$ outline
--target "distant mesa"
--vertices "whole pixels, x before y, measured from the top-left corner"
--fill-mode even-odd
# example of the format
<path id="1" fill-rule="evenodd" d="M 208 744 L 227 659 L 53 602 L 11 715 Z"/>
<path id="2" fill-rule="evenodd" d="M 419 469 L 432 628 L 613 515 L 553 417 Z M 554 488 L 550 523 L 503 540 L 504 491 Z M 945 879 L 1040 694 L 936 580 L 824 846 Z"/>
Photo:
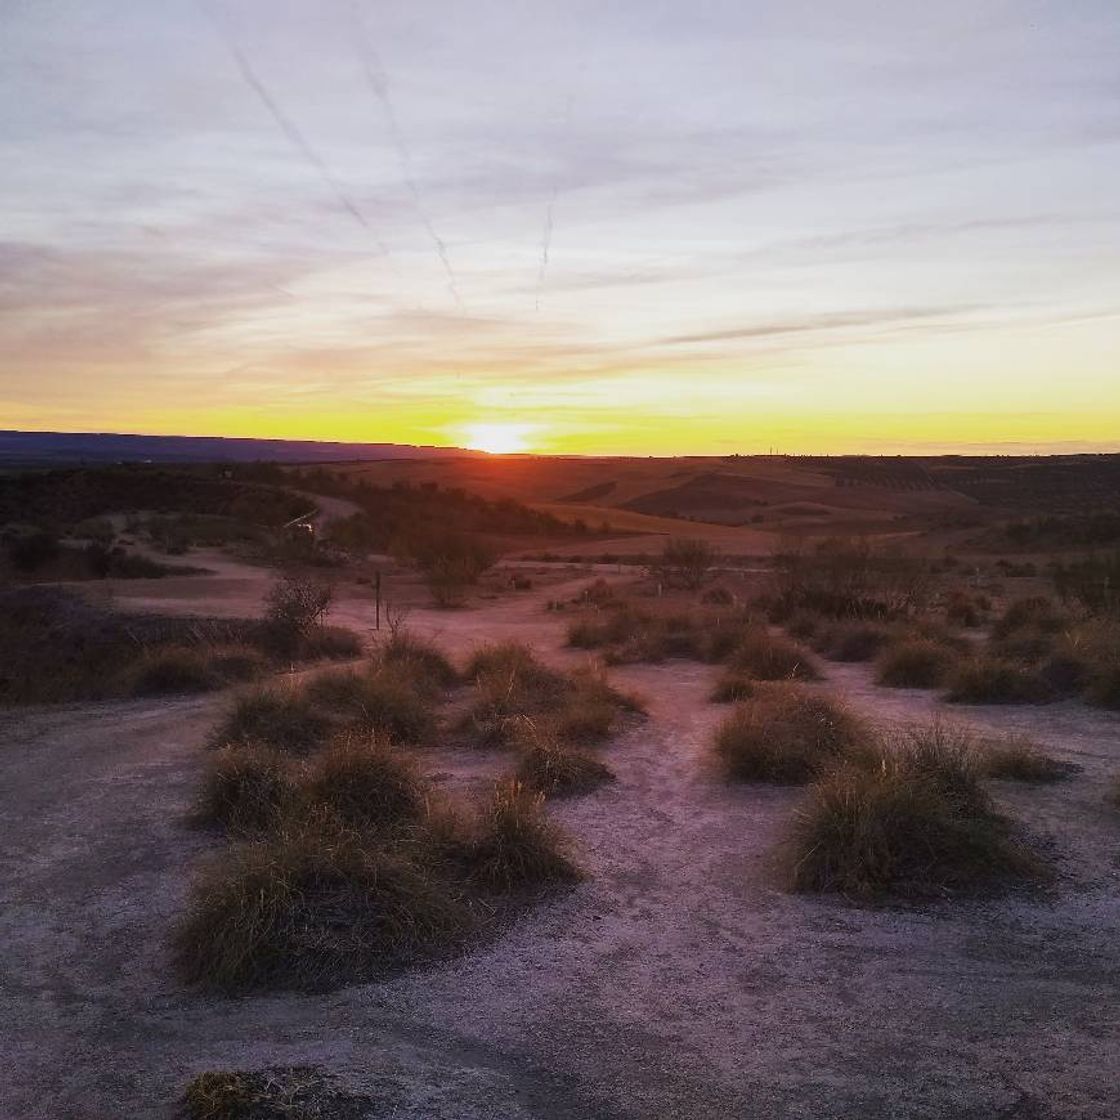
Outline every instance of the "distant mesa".
<path id="1" fill-rule="evenodd" d="M 101 464 L 120 462 L 181 463 L 241 462 L 266 461 L 296 463 L 320 463 L 345 461 L 426 458 L 471 455 L 469 451 L 456 448 L 379 443 L 353 443 L 243 438 L 144 435 L 134 434 L 35 432 L 0 430 L 0 466 Z"/>

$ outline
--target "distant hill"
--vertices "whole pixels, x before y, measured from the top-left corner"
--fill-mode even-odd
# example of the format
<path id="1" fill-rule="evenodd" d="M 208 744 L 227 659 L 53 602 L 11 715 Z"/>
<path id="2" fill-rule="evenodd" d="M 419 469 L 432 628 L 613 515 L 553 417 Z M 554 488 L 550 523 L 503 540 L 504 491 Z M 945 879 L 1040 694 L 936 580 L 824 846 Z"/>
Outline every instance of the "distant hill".
<path id="1" fill-rule="evenodd" d="M 264 439 L 91 433 L 26 432 L 0 429 L 0 467 L 97 464 L 124 462 L 194 463 L 268 461 L 287 463 L 313 463 L 423 458 L 471 455 L 461 449 L 381 443 L 366 444 Z"/>

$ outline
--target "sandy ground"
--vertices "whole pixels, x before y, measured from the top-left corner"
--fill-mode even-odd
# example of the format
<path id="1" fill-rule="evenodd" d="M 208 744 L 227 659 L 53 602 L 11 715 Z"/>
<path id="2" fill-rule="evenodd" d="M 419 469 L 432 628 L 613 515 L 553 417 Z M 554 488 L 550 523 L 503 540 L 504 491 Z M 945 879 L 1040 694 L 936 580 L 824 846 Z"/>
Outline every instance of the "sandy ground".
<path id="1" fill-rule="evenodd" d="M 1071 704 L 1032 709 L 967 709 L 954 714 L 997 729 L 1025 729 L 1083 770 L 1069 782 L 1049 787 L 998 787 L 1004 806 L 1056 847 L 1063 874 L 1054 896 L 875 910 L 784 894 L 773 881 L 772 850 L 801 795 L 793 789 L 724 786 L 707 769 L 707 741 L 724 709 L 706 702 L 712 668 L 673 662 L 616 671 L 616 680 L 647 695 L 652 715 L 606 749 L 618 783 L 552 809 L 578 844 L 590 881 L 527 915 L 502 939 L 432 970 L 323 995 L 274 994 L 228 1001 L 184 991 L 169 974 L 165 941 L 194 863 L 214 842 L 181 825 L 202 762 L 202 740 L 223 698 L 82 705 L 6 715 L 0 735 L 0 822 L 4 831 L 0 1118 L 170 1117 L 185 1081 L 203 1069 L 318 1063 L 385 1103 L 383 1115 L 404 1120 L 710 1120 L 714 1118 L 1108 1120 L 1120 1114 L 1120 1031 L 1115 1010 L 1120 957 L 1120 815 L 1103 804 L 1106 782 L 1120 770 L 1120 717 Z M 577 658 L 561 648 L 563 619 L 541 611 L 553 588 L 458 613 L 413 612 L 409 624 L 459 652 L 496 635 L 525 638 L 557 662 Z M 831 667 L 829 683 L 881 718 L 909 721 L 933 710 L 928 694 L 875 689 L 861 667 Z M 454 755 L 432 753 L 433 771 L 454 771 Z"/>

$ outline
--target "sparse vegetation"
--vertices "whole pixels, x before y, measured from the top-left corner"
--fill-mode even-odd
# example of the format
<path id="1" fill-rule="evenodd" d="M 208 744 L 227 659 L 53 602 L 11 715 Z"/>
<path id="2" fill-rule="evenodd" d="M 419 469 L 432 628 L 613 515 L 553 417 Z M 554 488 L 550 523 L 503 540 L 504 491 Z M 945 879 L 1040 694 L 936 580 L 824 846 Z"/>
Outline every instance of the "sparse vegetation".
<path id="1" fill-rule="evenodd" d="M 697 538 L 671 538 L 665 545 L 660 555 L 651 566 L 651 572 L 655 578 L 670 586 L 678 586 L 694 590 L 699 588 L 713 566 L 716 558 L 716 551 L 708 542 Z"/>

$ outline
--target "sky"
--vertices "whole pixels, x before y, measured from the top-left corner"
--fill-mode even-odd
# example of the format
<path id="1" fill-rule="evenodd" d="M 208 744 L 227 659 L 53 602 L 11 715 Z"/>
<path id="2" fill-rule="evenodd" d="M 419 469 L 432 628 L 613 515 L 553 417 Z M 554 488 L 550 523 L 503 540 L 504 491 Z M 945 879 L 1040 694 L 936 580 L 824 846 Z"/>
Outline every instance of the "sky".
<path id="1" fill-rule="evenodd" d="M 0 0 L 0 428 L 228 435 L 442 444 L 551 453 L 672 454 L 1120 450 L 1120 5 L 1114 0 L 552 0 Z"/>

